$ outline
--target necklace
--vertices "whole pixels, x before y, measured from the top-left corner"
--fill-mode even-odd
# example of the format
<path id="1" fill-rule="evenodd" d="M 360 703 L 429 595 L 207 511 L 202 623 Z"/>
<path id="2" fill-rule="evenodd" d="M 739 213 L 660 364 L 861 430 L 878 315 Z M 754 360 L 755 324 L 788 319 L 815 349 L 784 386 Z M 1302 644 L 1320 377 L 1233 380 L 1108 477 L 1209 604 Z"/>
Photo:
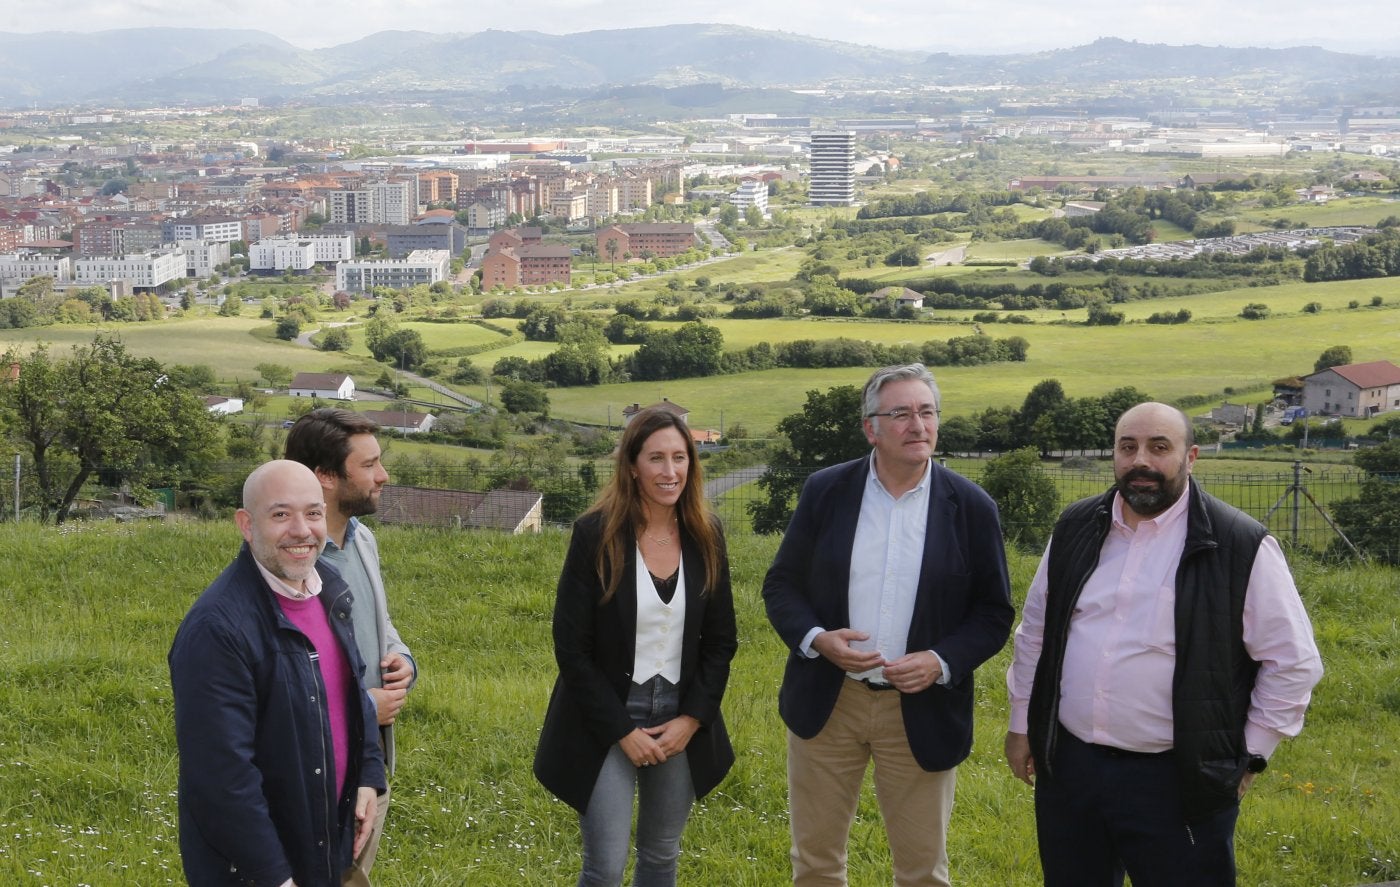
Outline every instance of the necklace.
<path id="1" fill-rule="evenodd" d="M 664 546 L 669 546 L 672 542 L 674 535 L 674 529 L 663 538 L 659 538 L 650 534 L 644 530 L 644 535 L 656 544 Z M 672 524 L 676 523 L 673 516 Z"/>

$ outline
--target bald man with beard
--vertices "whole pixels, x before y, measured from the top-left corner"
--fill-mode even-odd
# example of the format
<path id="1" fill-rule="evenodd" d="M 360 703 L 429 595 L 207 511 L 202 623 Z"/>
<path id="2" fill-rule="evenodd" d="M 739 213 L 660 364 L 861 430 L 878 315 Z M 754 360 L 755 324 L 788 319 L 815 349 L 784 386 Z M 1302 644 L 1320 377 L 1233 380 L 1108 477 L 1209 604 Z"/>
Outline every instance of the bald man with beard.
<path id="1" fill-rule="evenodd" d="M 326 541 L 326 505 L 321 484 L 309 468 L 281 459 L 258 467 L 247 479 L 235 519 L 245 542 L 237 557 L 199 597 L 179 627 L 169 654 L 179 760 L 178 794 L 181 856 L 190 885 L 270 885 L 274 887 L 335 887 L 371 831 L 376 796 L 387 788 L 375 707 L 360 683 L 364 667 L 351 630 L 349 590 L 336 572 L 317 563 Z"/>
<path id="2" fill-rule="evenodd" d="M 1298 733 L 1322 668 L 1310 623 L 1279 544 L 1257 520 L 1207 494 L 1190 476 L 1198 454 L 1190 419 L 1171 405 L 1144 402 L 1127 410 L 1117 422 L 1114 445 L 1114 488 L 1073 504 L 1062 513 L 1027 595 L 1008 679 L 1011 708 L 1005 755 L 1015 776 L 1033 785 L 1040 856 L 1046 887 L 1121 887 L 1126 873 L 1135 887 L 1232 887 L 1236 882 L 1233 836 L 1241 800 L 1280 742 Z"/>

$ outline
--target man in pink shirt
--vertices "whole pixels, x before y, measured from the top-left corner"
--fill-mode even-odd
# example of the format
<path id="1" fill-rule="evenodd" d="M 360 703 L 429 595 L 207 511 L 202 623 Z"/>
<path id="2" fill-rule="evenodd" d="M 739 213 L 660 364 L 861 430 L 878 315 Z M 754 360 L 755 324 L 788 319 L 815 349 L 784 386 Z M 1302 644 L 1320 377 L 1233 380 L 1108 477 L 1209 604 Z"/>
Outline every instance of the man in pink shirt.
<path id="1" fill-rule="evenodd" d="M 1144 403 L 1127 410 L 1117 424 L 1114 446 L 1115 488 L 1073 504 L 1061 516 L 1028 593 L 1008 679 L 1012 711 L 1005 753 L 1015 776 L 1035 786 L 1038 839 L 1046 887 L 1120 887 L 1126 872 L 1135 887 L 1213 887 L 1236 884 L 1233 837 L 1240 800 L 1281 740 L 1299 733 L 1310 696 L 1323 671 L 1311 626 L 1277 541 L 1255 520 L 1205 493 L 1189 476 L 1198 452 L 1189 418 L 1166 404 Z"/>

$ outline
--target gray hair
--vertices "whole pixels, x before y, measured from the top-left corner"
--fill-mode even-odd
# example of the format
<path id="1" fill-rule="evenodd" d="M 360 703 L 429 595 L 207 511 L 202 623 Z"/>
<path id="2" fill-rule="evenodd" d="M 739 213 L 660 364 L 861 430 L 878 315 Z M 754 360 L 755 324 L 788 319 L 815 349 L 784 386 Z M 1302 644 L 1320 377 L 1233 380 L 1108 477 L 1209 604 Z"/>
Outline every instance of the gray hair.
<path id="1" fill-rule="evenodd" d="M 888 383 L 910 380 L 917 380 L 927 384 L 933 396 L 935 409 L 941 407 L 941 396 L 937 385 L 931 372 L 921 362 L 907 365 L 888 366 L 875 371 L 866 383 L 862 393 L 862 418 L 879 411 L 879 397 L 881 389 Z"/>

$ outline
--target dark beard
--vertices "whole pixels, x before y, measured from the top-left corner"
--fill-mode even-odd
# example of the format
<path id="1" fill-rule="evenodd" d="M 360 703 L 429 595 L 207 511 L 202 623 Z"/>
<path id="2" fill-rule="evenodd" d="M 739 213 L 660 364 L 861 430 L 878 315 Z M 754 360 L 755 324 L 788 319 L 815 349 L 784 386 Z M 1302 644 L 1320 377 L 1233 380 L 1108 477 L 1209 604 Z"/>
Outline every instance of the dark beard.
<path id="1" fill-rule="evenodd" d="M 341 512 L 347 517 L 356 517 L 374 514 L 377 510 L 377 504 L 371 494 L 342 494 L 338 506 Z"/>
<path id="2" fill-rule="evenodd" d="M 1133 469 L 1118 479 L 1116 485 L 1119 493 L 1132 510 L 1139 515 L 1150 517 L 1165 511 L 1177 500 L 1184 490 L 1188 474 L 1180 473 L 1174 482 L 1169 482 L 1161 473 L 1146 469 Z M 1153 491 L 1135 489 L 1131 485 L 1134 480 L 1152 480 L 1158 483 L 1158 488 Z"/>

